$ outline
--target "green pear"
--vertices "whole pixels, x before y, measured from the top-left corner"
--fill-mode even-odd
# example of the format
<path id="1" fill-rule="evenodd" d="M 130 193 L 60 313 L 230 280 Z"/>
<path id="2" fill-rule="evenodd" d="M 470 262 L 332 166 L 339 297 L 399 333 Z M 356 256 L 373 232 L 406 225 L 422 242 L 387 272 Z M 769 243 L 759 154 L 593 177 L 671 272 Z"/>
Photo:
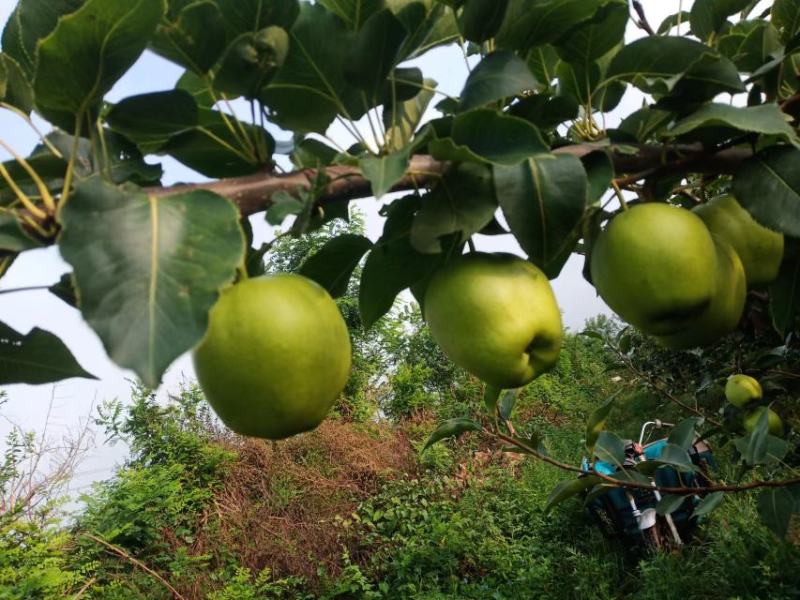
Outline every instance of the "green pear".
<path id="1" fill-rule="evenodd" d="M 749 286 L 764 286 L 770 283 L 777 277 L 784 252 L 784 236 L 757 223 L 732 195 L 722 195 L 692 210 L 704 221 L 711 232 L 719 236 L 732 245 L 742 261 Z"/>
<path id="2" fill-rule="evenodd" d="M 725 395 L 728 402 L 733 405 L 740 408 L 755 400 L 760 400 L 763 396 L 763 392 L 760 383 L 752 377 L 742 374 L 735 374 L 728 378 L 725 388 Z"/>
<path id="3" fill-rule="evenodd" d="M 746 279 L 743 266 L 737 254 L 729 244 L 713 235 L 717 257 L 716 288 L 710 304 L 703 312 L 686 325 L 684 329 L 670 335 L 657 337 L 664 346 L 675 349 L 686 349 L 710 345 L 735 329 L 741 319 L 746 300 Z"/>
<path id="4" fill-rule="evenodd" d="M 209 403 L 225 424 L 239 434 L 270 439 L 281 439 L 315 428 L 325 417 L 348 380 L 351 364 L 351 347 L 347 327 L 334 301 L 322 287 L 307 278 L 291 273 L 247 279 L 225 290 L 211 311 L 207 333 L 193 352 L 194 365 L 200 385 Z"/>
<path id="5" fill-rule="evenodd" d="M 434 339 L 444 352 L 453 362 L 484 381 L 498 388 L 515 388 L 525 385 L 555 365 L 561 349 L 563 333 L 560 311 L 548 279 L 541 270 L 529 262 L 509 254 L 472 253 L 457 258 L 434 274 L 425 293 L 424 302 L 424 315 Z"/>
<path id="6" fill-rule="evenodd" d="M 644 203 L 632 207 L 616 216 L 598 237 L 592 249 L 590 268 L 594 285 L 602 299 L 624 320 L 646 333 L 657 335 L 667 335 L 683 330 L 708 309 L 717 287 L 717 251 L 711 235 L 701 219 L 690 211 L 662 203 Z"/>
<path id="7" fill-rule="evenodd" d="M 754 431 L 759 419 L 764 412 L 768 410 L 768 432 L 772 435 L 779 437 L 784 436 L 784 427 L 783 422 L 779 415 L 769 408 L 761 406 L 755 409 L 744 418 L 743 425 L 746 431 L 750 433 Z"/>

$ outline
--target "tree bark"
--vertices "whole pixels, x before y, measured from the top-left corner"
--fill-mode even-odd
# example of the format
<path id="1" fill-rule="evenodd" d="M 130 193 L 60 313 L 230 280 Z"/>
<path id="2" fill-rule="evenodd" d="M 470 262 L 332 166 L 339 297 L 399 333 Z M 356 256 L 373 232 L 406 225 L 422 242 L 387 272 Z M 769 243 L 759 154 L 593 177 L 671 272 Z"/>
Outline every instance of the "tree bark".
<path id="1" fill-rule="evenodd" d="M 698 144 L 684 145 L 619 145 L 615 146 L 587 143 L 553 149 L 553 154 L 569 154 L 580 158 L 596 151 L 603 151 L 609 156 L 619 183 L 628 184 L 643 179 L 685 173 L 734 174 L 743 161 L 752 156 L 752 150 L 739 147 L 711 153 Z M 150 190 L 153 195 L 163 196 L 199 190 L 208 190 L 228 198 L 234 202 L 245 216 L 266 210 L 272 204 L 272 197 L 280 191 L 295 195 L 301 190 L 311 190 L 318 172 L 312 168 L 284 174 L 258 174 L 206 183 L 178 185 Z M 344 166 L 329 166 L 324 169 L 330 183 L 316 200 L 319 205 L 373 196 L 370 184 L 358 167 Z M 430 187 L 447 171 L 451 163 L 437 160 L 428 155 L 416 155 L 411 158 L 406 174 L 390 191 L 407 191 Z"/>

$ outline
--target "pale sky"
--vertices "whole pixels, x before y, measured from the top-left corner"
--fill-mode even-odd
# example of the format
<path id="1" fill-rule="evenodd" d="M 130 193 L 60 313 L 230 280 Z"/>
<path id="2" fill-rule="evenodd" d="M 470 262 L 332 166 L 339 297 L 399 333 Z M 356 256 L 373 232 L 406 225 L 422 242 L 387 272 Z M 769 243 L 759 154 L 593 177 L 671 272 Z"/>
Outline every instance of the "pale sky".
<path id="1" fill-rule="evenodd" d="M 114 398 L 127 398 L 133 373 L 117 368 L 107 357 L 98 338 L 83 321 L 79 313 L 45 291 L 32 292 L 0 294 L 0 319 L 23 333 L 36 326 L 55 333 L 65 341 L 84 368 L 99 377 L 99 381 L 72 379 L 55 385 L 27 386 L 7 386 L 9 401 L 0 411 L 0 439 L 9 430 L 7 418 L 29 429 L 41 430 L 51 393 L 56 398 L 50 421 L 50 433 L 60 435 L 75 427 L 89 415 L 91 404 Z M 581 274 L 583 259 L 573 255 L 560 276 L 552 283 L 567 326 L 574 331 L 580 330 L 587 317 L 610 312 Z M 114 88 L 107 98 L 112 103 L 133 94 L 171 89 L 181 74 L 181 69 L 151 53 L 146 53 Z M 70 268 L 61 260 L 56 247 L 23 253 L 0 283 L 0 289 L 53 284 Z M 431 52 L 415 62 L 426 76 L 436 80 L 441 90 L 453 96 L 458 95 L 468 72 L 460 50 L 448 47 Z M 74 483 L 74 489 L 83 488 L 92 481 L 107 477 L 113 464 L 123 456 L 123 449 L 104 446 L 98 435 L 98 447 L 83 464 Z M 20 153 L 26 156 L 37 143 L 37 138 L 24 122 L 7 111 L 0 111 L 0 136 Z M 186 354 L 175 362 L 166 375 L 158 393 L 175 392 L 181 380 L 194 378 L 190 361 Z M 202 181 L 202 177 L 168 158 L 156 157 L 149 160 L 162 162 L 165 172 L 164 184 L 180 181 Z M 678 10 L 679 0 L 643 0 L 652 26 L 657 27 L 666 16 Z M 374 240 L 380 235 L 382 220 L 376 212 L 380 204 L 372 198 L 353 203 L 367 215 L 368 236 Z M 511 236 L 490 238 L 479 236 L 476 241 L 478 249 L 522 253 Z M 619 121 L 618 115 L 627 115 L 641 105 L 642 95 L 630 90 L 618 109 L 605 122 L 611 128 Z M 260 241 L 267 238 L 271 231 L 261 214 L 251 218 Z M 333 127 L 328 134 L 346 147 L 353 141 L 340 128 Z M 0 6 L 0 23 L 5 23 L 16 3 L 6 0 Z M 631 22 L 628 33 L 628 39 L 640 37 L 641 33 Z M 271 132 L 278 139 L 288 139 L 290 135 L 272 128 Z M 692 2 L 685 0 L 682 9 L 688 10 Z M 9 157 L 0 152 L 0 161 Z M 39 120 L 42 129 L 48 127 Z"/>

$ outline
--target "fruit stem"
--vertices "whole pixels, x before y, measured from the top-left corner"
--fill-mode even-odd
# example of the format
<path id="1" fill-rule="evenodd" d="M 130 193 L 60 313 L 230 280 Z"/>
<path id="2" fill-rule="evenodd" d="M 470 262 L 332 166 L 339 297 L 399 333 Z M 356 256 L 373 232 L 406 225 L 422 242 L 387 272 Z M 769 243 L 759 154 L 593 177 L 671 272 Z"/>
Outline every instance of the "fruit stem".
<path id="1" fill-rule="evenodd" d="M 612 186 L 618 198 L 623 211 L 627 211 L 629 209 L 628 205 L 620 188 L 618 183 L 614 180 L 612 180 Z"/>

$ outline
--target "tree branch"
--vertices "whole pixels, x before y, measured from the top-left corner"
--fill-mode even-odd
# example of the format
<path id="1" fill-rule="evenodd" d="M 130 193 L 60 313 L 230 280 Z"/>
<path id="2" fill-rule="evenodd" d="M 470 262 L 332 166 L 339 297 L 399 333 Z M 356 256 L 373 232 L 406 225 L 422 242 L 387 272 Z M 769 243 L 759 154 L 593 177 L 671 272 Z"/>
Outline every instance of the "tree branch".
<path id="1" fill-rule="evenodd" d="M 752 150 L 745 148 L 733 148 L 711 153 L 699 144 L 667 145 L 625 144 L 625 148 L 590 143 L 555 148 L 553 154 L 569 154 L 579 158 L 596 151 L 604 151 L 612 161 L 619 185 L 628 185 L 644 178 L 661 177 L 678 173 L 733 174 L 744 160 L 752 156 Z M 265 210 L 272 204 L 272 197 L 279 192 L 297 194 L 299 190 L 308 191 L 312 189 L 317 173 L 316 169 L 306 169 L 285 174 L 276 175 L 263 173 L 206 183 L 177 185 L 149 190 L 152 195 L 165 196 L 197 190 L 208 190 L 228 198 L 234 202 L 245 217 Z M 319 205 L 358 199 L 372 196 L 371 186 L 358 167 L 336 165 L 324 169 L 330 183 L 317 200 Z M 428 155 L 417 155 L 412 157 L 406 174 L 390 191 L 409 191 L 432 186 L 450 167 L 452 163 L 439 161 Z M 626 150 L 632 147 L 637 149 L 634 154 Z"/>

